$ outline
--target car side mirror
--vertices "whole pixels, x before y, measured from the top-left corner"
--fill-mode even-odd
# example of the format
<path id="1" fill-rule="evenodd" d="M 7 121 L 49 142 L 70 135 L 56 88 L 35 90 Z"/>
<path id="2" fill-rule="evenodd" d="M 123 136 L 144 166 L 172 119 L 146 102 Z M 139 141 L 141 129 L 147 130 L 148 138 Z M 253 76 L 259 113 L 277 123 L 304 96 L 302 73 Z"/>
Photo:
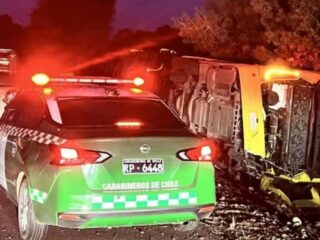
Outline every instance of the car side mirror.
<path id="1" fill-rule="evenodd" d="M 3 100 L 4 103 L 8 104 L 14 99 L 17 94 L 17 91 L 15 90 L 8 90 L 5 95 L 4 99 Z"/>

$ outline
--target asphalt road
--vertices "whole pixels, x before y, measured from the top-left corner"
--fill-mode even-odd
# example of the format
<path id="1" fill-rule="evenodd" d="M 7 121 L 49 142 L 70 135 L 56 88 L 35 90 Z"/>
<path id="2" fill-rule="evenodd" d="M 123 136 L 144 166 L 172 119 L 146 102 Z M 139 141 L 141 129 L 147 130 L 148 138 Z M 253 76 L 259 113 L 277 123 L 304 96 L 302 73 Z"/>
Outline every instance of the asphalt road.
<path id="1" fill-rule="evenodd" d="M 99 229 L 87 230 L 74 230 L 52 227 L 49 231 L 47 240 L 111 240 L 129 239 L 127 240 L 144 239 L 156 240 L 177 239 L 194 239 L 198 240 L 227 239 L 259 240 L 268 239 L 272 240 L 285 239 L 320 239 L 318 232 L 320 232 L 320 222 L 314 221 L 311 223 L 304 219 L 299 217 L 297 218 L 285 205 L 278 201 L 272 201 L 273 197 L 265 195 L 247 184 L 241 184 L 230 179 L 219 171 L 217 175 L 218 199 L 219 203 L 212 217 L 209 221 L 202 222 L 196 231 L 186 233 L 176 232 L 172 226 L 141 227 L 127 228 Z M 0 192 L 0 240 L 18 240 L 19 238 L 17 227 L 16 212 L 16 208 L 5 196 L 3 192 Z"/>

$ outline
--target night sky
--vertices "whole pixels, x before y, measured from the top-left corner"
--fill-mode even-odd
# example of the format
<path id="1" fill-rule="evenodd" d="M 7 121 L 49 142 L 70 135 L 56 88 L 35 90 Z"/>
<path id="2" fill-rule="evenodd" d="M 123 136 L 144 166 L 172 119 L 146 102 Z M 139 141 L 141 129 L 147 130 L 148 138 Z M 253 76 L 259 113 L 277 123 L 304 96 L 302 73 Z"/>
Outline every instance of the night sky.
<path id="1" fill-rule="evenodd" d="M 0 0 L 0 15 L 4 14 L 8 14 L 11 15 L 15 22 L 20 24 L 23 25 L 27 25 L 29 21 L 29 15 L 36 4 L 36 0 Z"/>
<path id="2" fill-rule="evenodd" d="M 201 6 L 202 0 L 117 0 L 114 28 L 115 31 L 125 28 L 129 28 L 133 30 L 154 30 L 156 27 L 170 23 L 171 17 L 178 16 L 183 12 L 191 13 L 195 7 Z M 15 22 L 25 26 L 29 24 L 29 16 L 32 11 L 32 9 L 36 7 L 37 0 L 0 0 L 0 15 L 5 14 L 10 14 Z"/>

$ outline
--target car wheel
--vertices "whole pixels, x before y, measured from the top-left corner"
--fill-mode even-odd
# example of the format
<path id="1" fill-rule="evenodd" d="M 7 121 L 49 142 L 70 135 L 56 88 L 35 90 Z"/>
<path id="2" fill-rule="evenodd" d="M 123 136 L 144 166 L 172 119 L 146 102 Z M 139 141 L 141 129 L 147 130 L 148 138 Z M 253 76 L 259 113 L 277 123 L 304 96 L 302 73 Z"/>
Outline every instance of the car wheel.
<path id="1" fill-rule="evenodd" d="M 199 221 L 191 221 L 184 223 L 180 225 L 175 225 L 174 229 L 180 232 L 184 232 L 193 231 L 198 227 L 199 223 Z"/>
<path id="2" fill-rule="evenodd" d="M 38 223 L 35 217 L 33 209 L 32 201 L 29 195 L 28 188 L 28 184 L 26 180 L 24 180 L 21 185 L 19 192 L 18 201 L 18 223 L 20 235 L 23 240 L 40 240 L 45 239 L 48 228 L 48 226 L 43 224 Z"/>

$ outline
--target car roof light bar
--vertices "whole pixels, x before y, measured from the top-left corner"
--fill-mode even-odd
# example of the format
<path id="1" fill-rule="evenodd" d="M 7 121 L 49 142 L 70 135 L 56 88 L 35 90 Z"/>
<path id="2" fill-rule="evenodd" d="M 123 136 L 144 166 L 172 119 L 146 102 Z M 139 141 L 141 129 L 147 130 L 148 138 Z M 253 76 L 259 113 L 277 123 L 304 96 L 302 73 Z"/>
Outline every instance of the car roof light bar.
<path id="1" fill-rule="evenodd" d="M 52 77 L 51 82 L 56 83 L 87 83 L 106 84 L 134 84 L 134 80 L 129 80 L 124 79 L 117 80 L 119 79 L 100 78 L 96 78 L 84 77 L 86 78 L 81 77 L 77 78 L 78 77 L 70 77 L 66 78 L 53 78 Z"/>

